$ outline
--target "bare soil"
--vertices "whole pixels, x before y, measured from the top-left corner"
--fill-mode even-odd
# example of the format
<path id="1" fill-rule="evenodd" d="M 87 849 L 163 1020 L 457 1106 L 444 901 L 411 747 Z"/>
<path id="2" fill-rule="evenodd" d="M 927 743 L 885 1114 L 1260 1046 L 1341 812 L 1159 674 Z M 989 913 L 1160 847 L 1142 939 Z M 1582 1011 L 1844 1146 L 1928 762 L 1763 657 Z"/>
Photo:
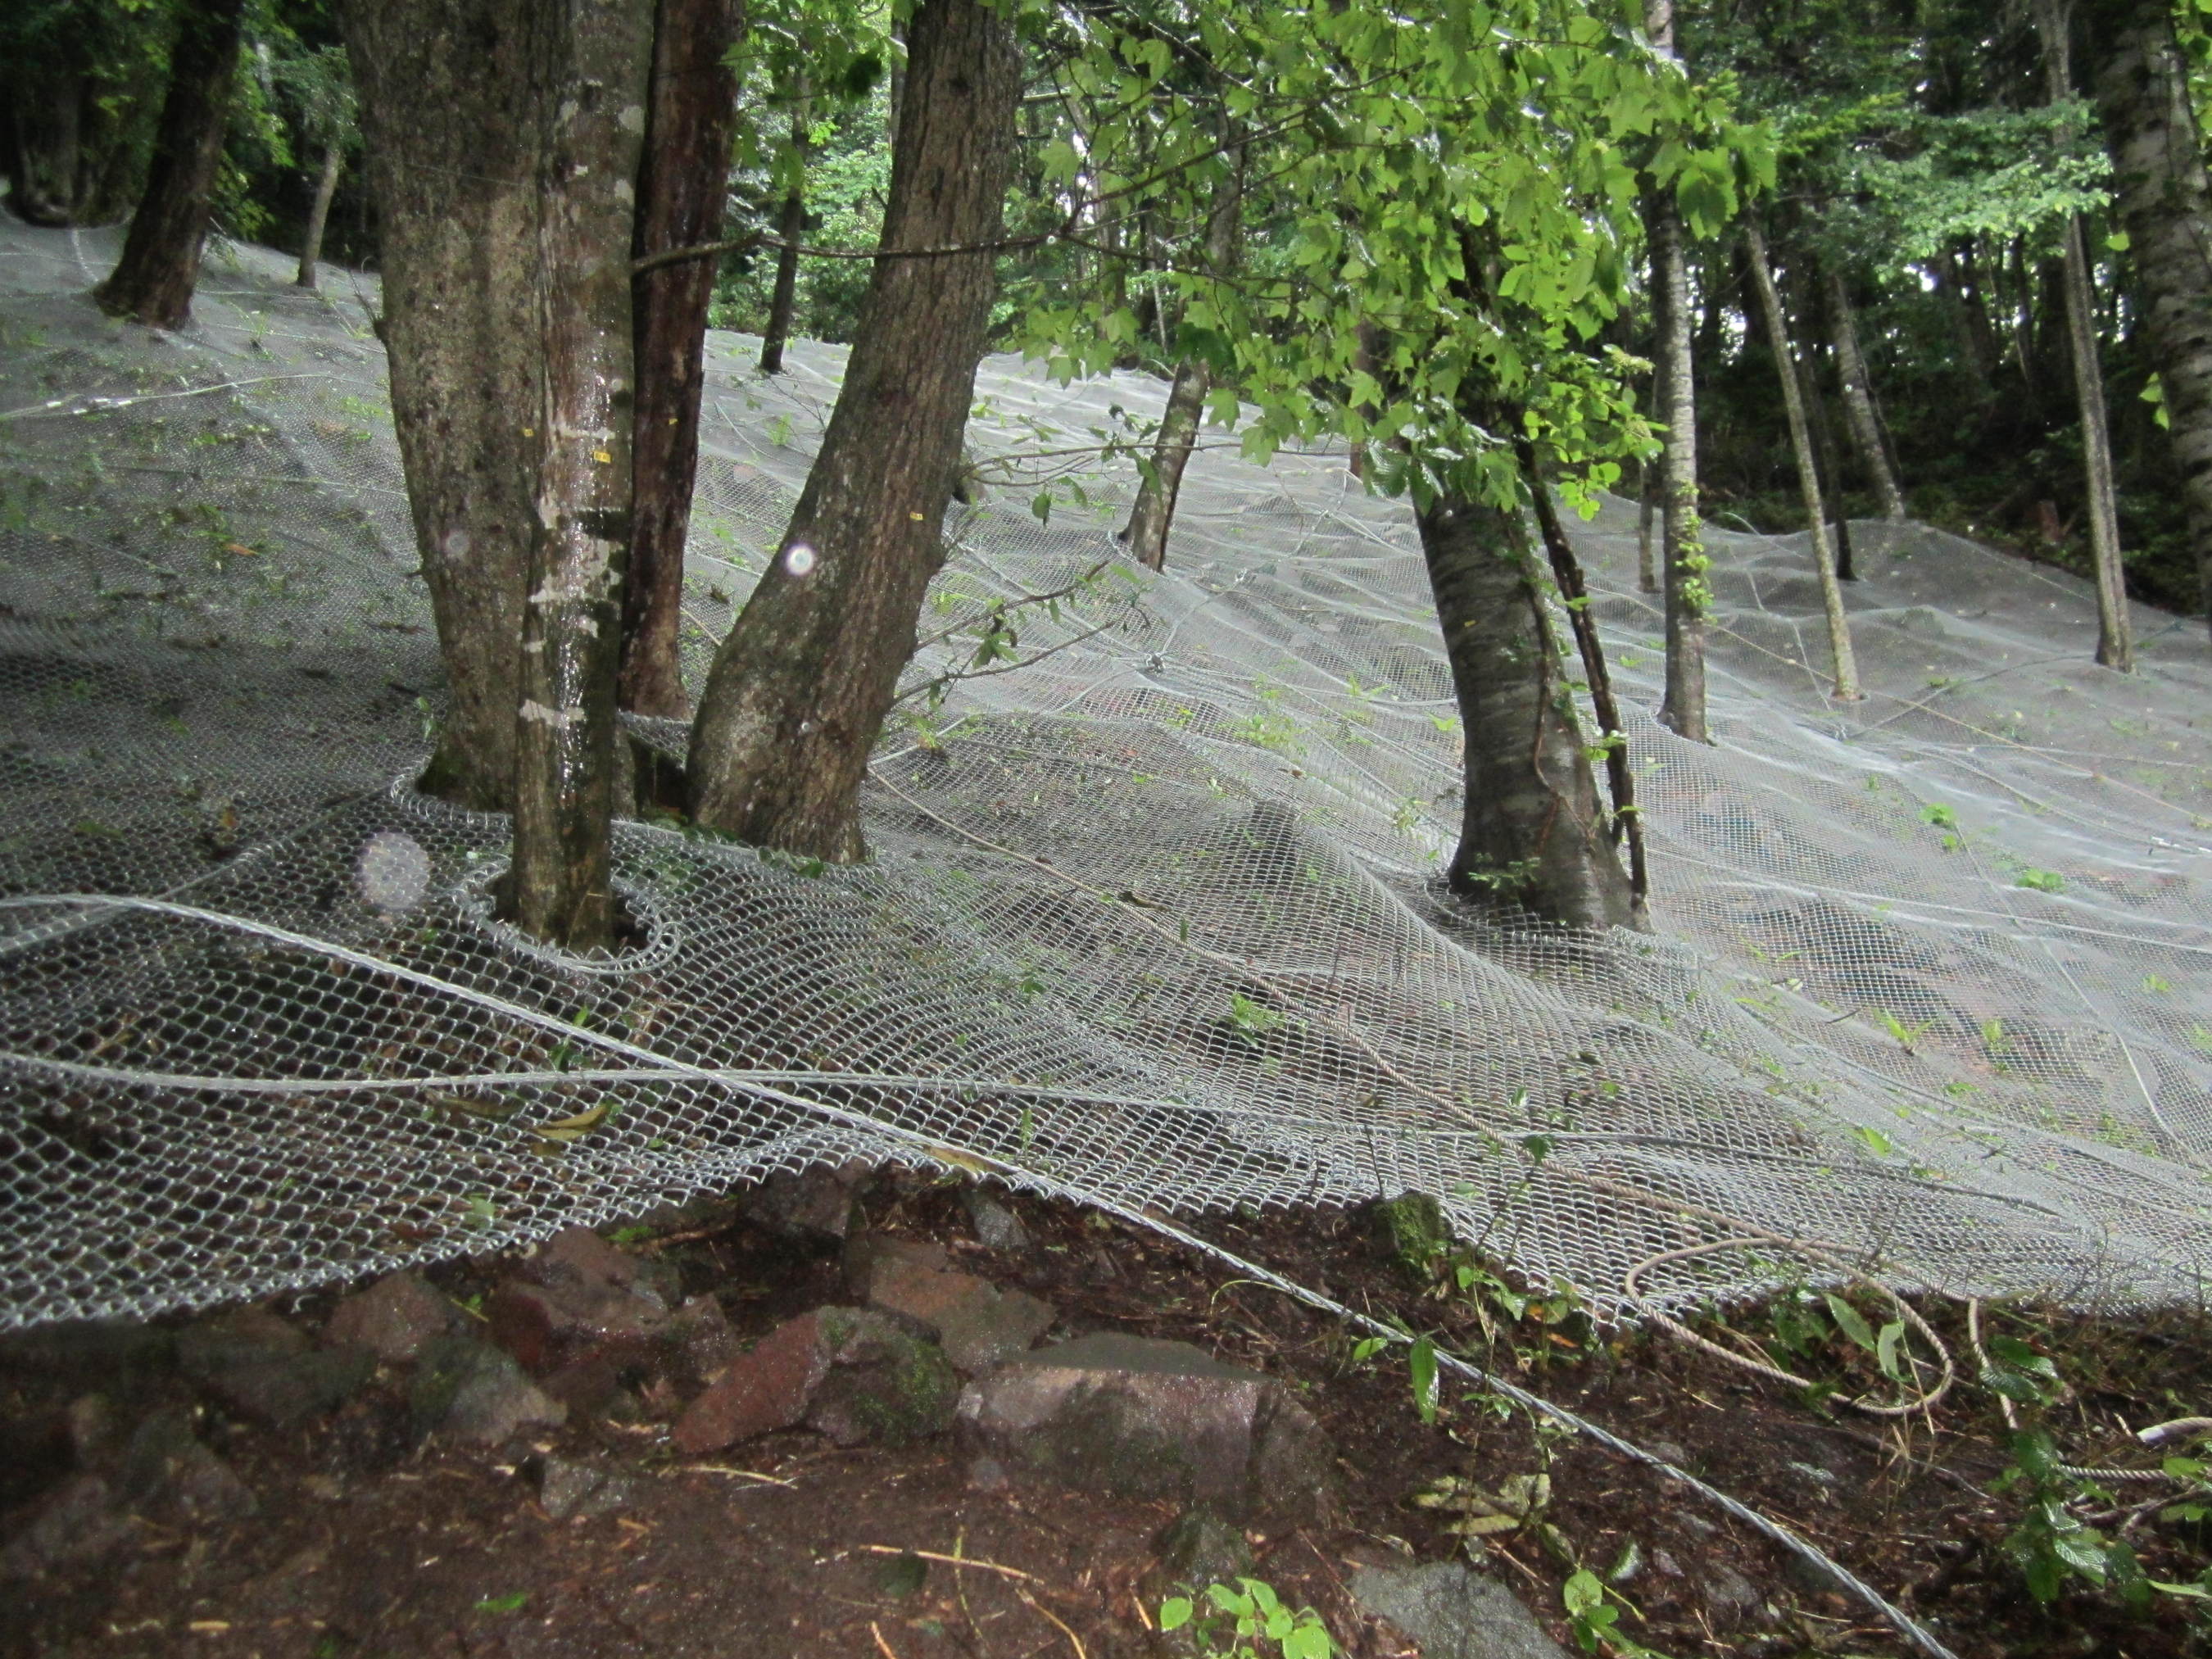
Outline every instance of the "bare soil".
<path id="1" fill-rule="evenodd" d="M 414 1438 L 400 1376 L 384 1372 L 332 1417 L 285 1434 L 229 1421 L 164 1363 L 132 1363 L 127 1340 L 70 1365 L 24 1364 L 18 1346 L 0 1343 L 0 1546 L 69 1474 L 68 1407 L 97 1391 L 125 1418 L 176 1404 L 255 1496 L 258 1512 L 230 1524 L 133 1522 L 107 1553 L 0 1588 L 0 1655 L 392 1659 L 412 1656 L 746 1656 L 1109 1659 L 1176 1652 L 1152 1628 L 1168 1585 L 1153 1554 L 1172 1508 L 1076 1492 L 976 1490 L 952 1440 L 842 1449 L 804 1430 L 765 1436 L 703 1461 L 677 1458 L 666 1439 L 678 1401 L 647 1386 L 635 1421 L 588 1418 L 492 1455 Z M 1549 1536 L 1533 1528 L 1486 1539 L 1483 1563 L 1572 1647 L 1559 1588 L 1577 1561 L 1602 1574 L 1624 1564 L 1625 1632 L 1665 1655 L 1896 1655 L 1914 1651 L 1863 1603 L 1665 1477 L 1583 1440 L 1536 1433 L 1525 1413 L 1449 1385 L 1433 1425 L 1417 1415 L 1402 1354 L 1354 1362 L 1356 1332 L 1176 1244 L 1097 1212 L 1014 1196 L 1033 1248 L 1018 1259 L 979 1245 L 951 1182 L 895 1170 L 875 1176 L 864 1201 L 871 1227 L 945 1243 L 969 1269 L 1051 1300 L 1061 1316 L 1050 1340 L 1103 1328 L 1183 1340 L 1292 1382 L 1335 1441 L 1344 1489 L 1337 1512 L 1249 1534 L 1258 1570 L 1292 1604 L 1316 1607 L 1345 1650 L 1365 1659 L 1413 1654 L 1398 1632 L 1358 1613 L 1346 1586 L 1356 1565 L 1454 1556 L 1453 1512 L 1412 1501 L 1447 1474 L 1494 1490 L 1514 1474 L 1550 1474 Z M 1226 1248 L 1356 1307 L 1431 1331 L 1517 1382 L 1673 1458 L 1808 1539 L 1928 1623 L 1964 1659 L 2060 1654 L 2152 1659 L 2207 1650 L 2190 1602 L 2160 1595 L 2140 1613 L 2086 1585 L 2039 1607 L 2001 1547 L 2021 1501 L 1995 1486 L 2009 1457 L 1995 1397 L 1967 1384 L 1924 1417 L 1892 1428 L 1727 1365 L 1665 1336 L 1509 1321 L 1408 1282 L 1358 1212 L 1211 1217 L 1198 1227 Z M 2013 1308 L 1984 1316 L 2051 1352 L 2075 1388 L 2052 1422 L 2069 1458 L 2155 1466 L 2122 1428 L 2205 1408 L 2212 1335 L 2196 1317 L 2087 1322 Z M 670 1260 L 749 1337 L 842 1295 L 836 1257 L 762 1232 L 733 1202 L 629 1247 Z M 631 1497 L 612 1514 L 555 1522 L 536 1499 L 533 1458 L 598 1459 L 632 1477 Z M 2140 1506 L 2162 1488 L 2128 1487 L 2126 1532 L 2154 1579 L 2191 1580 L 2207 1565 L 2202 1530 Z M 465 1305 L 501 1276 L 495 1257 L 432 1270 L 431 1281 Z M 1828 1357 L 1832 1383 L 1850 1393 L 1879 1380 L 1849 1352 Z M 334 1297 L 289 1298 L 278 1311 L 312 1328 Z M 1965 1351 L 1958 1310 L 1923 1310 Z M 1758 1328 L 1755 1308 L 1726 1316 L 1740 1329 Z"/>

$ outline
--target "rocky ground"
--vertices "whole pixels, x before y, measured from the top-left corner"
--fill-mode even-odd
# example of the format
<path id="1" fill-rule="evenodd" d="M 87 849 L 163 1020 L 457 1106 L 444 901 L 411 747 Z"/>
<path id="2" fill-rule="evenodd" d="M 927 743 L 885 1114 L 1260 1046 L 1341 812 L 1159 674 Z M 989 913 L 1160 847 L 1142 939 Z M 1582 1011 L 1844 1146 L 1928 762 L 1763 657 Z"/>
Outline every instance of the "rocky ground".
<path id="1" fill-rule="evenodd" d="M 406 1656 L 1155 1656 L 1212 1650 L 1161 1623 L 1171 1597 L 1255 1578 L 1364 1659 L 1544 1659 L 1601 1638 L 1677 1655 L 1890 1655 L 1911 1651 L 1859 1599 L 1660 1474 L 1576 1437 L 1543 1431 L 1494 1394 L 1446 1387 L 1432 1423 L 1417 1412 L 1402 1351 L 1363 1356 L 1354 1331 L 1181 1246 L 1109 1217 L 911 1170 L 818 1170 L 600 1235 L 575 1230 L 537 1249 L 197 1318 L 33 1330 L 0 1342 L 0 1650 L 7 1655 Z M 1235 1252 L 1448 1342 L 1753 1503 L 1911 1608 L 1960 1654 L 2172 1655 L 2199 1650 L 2189 1600 L 2161 1594 L 2140 1613 L 2085 1581 L 2039 1607 L 2002 1544 L 2022 1505 L 1996 1486 L 2009 1456 L 1994 1397 L 1966 1395 L 1888 1431 L 1671 1340 L 1595 1332 L 1568 1300 L 1441 1280 L 1370 1212 L 1216 1217 L 1202 1226 Z M 2074 1330 L 2097 1346 L 2095 1378 L 2073 1391 L 2071 1432 L 2168 1414 L 2207 1376 L 2202 1324 L 2173 1319 Z M 2203 1540 L 2130 1491 L 2118 1518 L 2154 1578 L 2192 1577 Z M 1602 1618 L 1572 1618 L 1561 1590 L 1578 1568 L 1607 1581 Z M 1849 1352 L 1832 1357 L 1837 1389 L 1856 1385 Z"/>

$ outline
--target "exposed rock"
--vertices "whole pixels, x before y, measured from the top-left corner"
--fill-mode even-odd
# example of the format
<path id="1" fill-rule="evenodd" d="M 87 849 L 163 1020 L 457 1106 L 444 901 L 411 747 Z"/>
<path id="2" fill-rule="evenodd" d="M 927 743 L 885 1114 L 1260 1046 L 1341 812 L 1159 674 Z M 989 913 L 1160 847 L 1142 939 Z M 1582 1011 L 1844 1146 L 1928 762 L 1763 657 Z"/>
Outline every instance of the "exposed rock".
<path id="1" fill-rule="evenodd" d="M 270 1428 L 287 1430 L 331 1412 L 353 1395 L 368 1381 L 375 1363 L 369 1353 L 356 1350 L 315 1350 L 306 1334 L 266 1309 L 246 1306 L 195 1323 L 177 1334 L 176 1351 L 180 1369 L 209 1394 L 237 1415 Z"/>
<path id="2" fill-rule="evenodd" d="M 27 1521 L 0 1550 L 0 1580 L 35 1578 L 57 1569 L 91 1560 L 124 1546 L 131 1535 L 132 1524 L 106 1480 L 95 1474 L 79 1474 L 65 1480 L 38 1503 Z"/>
<path id="3" fill-rule="evenodd" d="M 1278 1382 L 1255 1372 L 1220 1364 L 1191 1345 L 1109 1334 L 1094 1335 L 1016 1359 L 967 1387 L 959 1401 L 959 1425 L 969 1452 L 994 1461 L 1016 1480 L 1039 1480 L 1099 1493 L 1208 1504 L 1230 1519 L 1275 1510 L 1308 1515 L 1328 1503 L 1334 1482 L 1326 1437 L 1311 1416 Z"/>
<path id="4" fill-rule="evenodd" d="M 687 1300 L 672 1316 L 662 1334 L 668 1351 L 668 1364 L 677 1383 L 688 1391 L 697 1388 L 726 1367 L 743 1351 L 743 1344 L 714 1297 L 702 1294 Z"/>
<path id="5" fill-rule="evenodd" d="M 364 1349 L 386 1364 L 412 1363 L 428 1342 L 454 1328 L 456 1311 L 450 1302 L 428 1286 L 417 1273 L 410 1271 L 389 1273 L 369 1287 L 343 1298 L 333 1311 L 323 1331 L 323 1339 L 329 1346 Z"/>
<path id="6" fill-rule="evenodd" d="M 584 1229 L 564 1233 L 495 1291 L 484 1306 L 485 1319 L 491 1339 L 539 1376 L 599 1361 L 611 1376 L 623 1367 L 642 1365 L 653 1355 L 670 1311 L 668 1303 L 649 1285 L 640 1285 L 627 1271 L 627 1259 Z M 620 1265 L 616 1271 L 605 1271 L 599 1252 Z M 580 1235 L 597 1248 L 568 1243 Z M 580 1271 L 568 1265 L 576 1261 L 586 1264 Z"/>
<path id="7" fill-rule="evenodd" d="M 896 1446 L 944 1432 L 952 1426 L 961 1384 L 944 1350 L 881 1314 L 869 1310 L 822 1310 L 819 1328 L 831 1352 L 832 1368 L 817 1386 L 806 1417 L 807 1424 L 842 1446 L 869 1441 Z"/>
<path id="8" fill-rule="evenodd" d="M 1435 1259 L 1449 1249 L 1452 1237 L 1438 1202 L 1432 1195 L 1417 1191 L 1408 1191 L 1395 1198 L 1378 1201 L 1370 1206 L 1370 1218 L 1379 1243 L 1401 1271 L 1421 1285 L 1428 1284 Z"/>
<path id="9" fill-rule="evenodd" d="M 1703 1588 L 1703 1598 L 1718 1623 L 1729 1624 L 1743 1620 L 1759 1607 L 1763 1599 L 1760 1591 L 1747 1577 L 1729 1566 L 1723 1565 L 1714 1568 Z"/>
<path id="10" fill-rule="evenodd" d="M 845 1260 L 848 1284 L 854 1295 L 872 1306 L 913 1318 L 938 1337 L 952 1364 L 970 1375 L 981 1374 L 1029 1349 L 1058 1316 L 1051 1305 L 1020 1291 L 1003 1291 L 980 1277 L 953 1269 L 944 1249 L 933 1244 L 865 1234 L 849 1243 Z"/>
<path id="11" fill-rule="evenodd" d="M 626 1253 L 589 1228 L 573 1226 L 553 1236 L 517 1264 L 514 1276 L 527 1282 L 547 1286 L 582 1286 L 627 1291 L 666 1313 L 678 1301 L 677 1274 L 667 1264 Z"/>
<path id="12" fill-rule="evenodd" d="M 547 1456 L 533 1460 L 526 1472 L 537 1485 L 539 1504 L 551 1519 L 560 1522 L 574 1516 L 594 1517 L 629 1506 L 635 1493 L 635 1482 L 631 1477 L 599 1463 Z"/>
<path id="13" fill-rule="evenodd" d="M 779 1237 L 828 1247 L 843 1241 L 851 1231 L 859 1188 L 870 1170 L 866 1164 L 854 1160 L 841 1166 L 814 1165 L 801 1172 L 776 1171 L 748 1197 L 744 1209 L 748 1219 L 764 1231 Z"/>
<path id="14" fill-rule="evenodd" d="M 978 1241 L 991 1250 L 1010 1255 L 1027 1255 L 1032 1248 L 1030 1237 L 1017 1215 L 983 1188 L 972 1185 L 963 1188 L 962 1198 Z"/>
<path id="15" fill-rule="evenodd" d="M 173 1408 L 153 1412 L 139 1425 L 124 1456 L 115 1491 L 125 1505 L 141 1515 L 193 1523 L 234 1521 L 254 1514 L 259 1507 L 252 1493 L 223 1460 L 196 1437 L 189 1415 Z"/>
<path id="16" fill-rule="evenodd" d="M 1565 1659 L 1564 1653 L 1510 1590 L 1455 1562 L 1437 1562 L 1403 1567 L 1364 1566 L 1354 1571 L 1351 1584 L 1353 1597 L 1365 1613 L 1389 1621 L 1416 1645 L 1423 1659 Z"/>
<path id="17" fill-rule="evenodd" d="M 1155 1538 L 1153 1547 L 1158 1573 L 1165 1584 L 1195 1592 L 1216 1583 L 1230 1584 L 1254 1571 L 1255 1558 L 1241 1527 L 1224 1522 L 1200 1505 L 1187 1508 Z"/>
<path id="18" fill-rule="evenodd" d="M 870 1438 L 898 1444 L 949 1428 L 959 1384 L 943 1353 L 914 1322 L 878 1310 L 821 1308 L 787 1322 L 734 1360 L 679 1418 L 672 1437 L 678 1451 L 694 1456 L 756 1435 L 805 1423 L 844 1444 Z"/>
<path id="19" fill-rule="evenodd" d="M 410 1390 L 410 1407 L 416 1434 L 437 1431 L 463 1444 L 496 1446 L 526 1428 L 558 1425 L 566 1420 L 568 1408 L 537 1386 L 508 1353 L 465 1334 L 439 1339 L 424 1350 Z"/>
<path id="20" fill-rule="evenodd" d="M 831 1363 L 829 1346 L 823 1340 L 818 1310 L 789 1321 L 732 1361 L 722 1375 L 691 1403 L 672 1429 L 672 1442 L 682 1455 L 698 1455 L 756 1435 L 795 1425 L 805 1417 L 814 1391 Z"/>

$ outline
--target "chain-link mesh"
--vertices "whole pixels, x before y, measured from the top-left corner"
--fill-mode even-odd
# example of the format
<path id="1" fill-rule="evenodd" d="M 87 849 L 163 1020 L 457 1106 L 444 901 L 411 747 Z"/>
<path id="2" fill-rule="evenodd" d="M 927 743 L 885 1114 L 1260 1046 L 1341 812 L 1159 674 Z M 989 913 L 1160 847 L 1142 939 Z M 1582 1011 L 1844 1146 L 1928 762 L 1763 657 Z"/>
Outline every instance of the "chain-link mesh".
<path id="1" fill-rule="evenodd" d="M 1104 574 L 1134 469 L 1100 470 L 1040 523 L 1029 483 L 996 485 L 957 516 L 911 683 L 969 664 L 990 603 L 1074 587 L 1007 614 L 1024 665 L 909 699 L 881 745 L 866 799 L 870 864 L 819 871 L 646 823 L 618 828 L 616 868 L 650 941 L 615 963 L 564 959 L 492 919 L 506 826 L 412 793 L 440 680 L 365 289 L 292 289 L 276 257 L 243 249 L 210 258 L 191 330 L 173 337 L 108 323 L 86 301 L 114 237 L 8 228 L 0 238 L 0 1324 L 198 1305 L 539 1237 L 824 1157 L 918 1157 L 1161 1211 L 1437 1192 L 1464 1238 L 1618 1312 L 1626 1269 L 1680 1244 L 1741 1231 L 1816 1241 L 1902 1281 L 2106 1305 L 2197 1296 L 2207 1260 L 2205 1160 L 2212 1147 L 2212 670 L 2200 627 L 2142 611 L 2139 675 L 2096 669 L 2087 586 L 1919 527 L 1860 525 L 1852 612 L 1869 700 L 1826 702 L 1817 592 L 1802 544 L 1714 528 L 1713 747 L 1684 744 L 1650 720 L 1661 665 L 1656 599 L 1636 588 L 1632 510 L 1615 502 L 1576 533 L 1614 663 L 1652 848 L 1659 934 L 1594 939 L 1472 919 L 1437 895 L 1458 817 L 1460 732 L 1407 511 L 1364 495 L 1336 455 L 1243 465 L 1225 442 L 1194 461 L 1163 579 Z M 686 665 L 695 683 L 782 529 L 832 399 L 842 351 L 800 345 L 775 380 L 751 372 L 751 342 L 714 336 L 687 599 Z M 992 359 L 971 438 L 984 459 L 1075 448 L 1163 395 L 1139 376 L 1066 387 Z M 1676 1303 L 1815 1270 L 1777 1244 L 1649 1274 L 1649 1291 Z"/>

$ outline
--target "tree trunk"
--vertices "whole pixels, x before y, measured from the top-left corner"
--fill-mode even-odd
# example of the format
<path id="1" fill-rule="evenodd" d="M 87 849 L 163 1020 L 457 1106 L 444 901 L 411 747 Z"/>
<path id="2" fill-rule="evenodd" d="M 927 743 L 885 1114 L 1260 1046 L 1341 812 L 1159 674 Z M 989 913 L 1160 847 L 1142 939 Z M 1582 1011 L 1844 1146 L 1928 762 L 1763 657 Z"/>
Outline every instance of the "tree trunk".
<path id="1" fill-rule="evenodd" d="M 339 144 L 333 141 L 326 145 L 302 245 L 295 285 L 312 290 L 319 286 L 318 267 L 330 209 L 342 167 L 343 154 Z"/>
<path id="2" fill-rule="evenodd" d="M 1654 556 L 1655 528 L 1663 484 L 1664 459 L 1656 461 L 1646 460 L 1638 462 L 1638 586 L 1642 592 L 1658 592 L 1661 584 Z"/>
<path id="3" fill-rule="evenodd" d="M 1847 427 L 1882 517 L 1893 521 L 1905 519 L 1907 510 L 1872 394 L 1871 380 L 1856 334 L 1855 315 L 1847 285 L 1841 273 L 1831 266 L 1824 272 L 1825 298 Z"/>
<path id="4" fill-rule="evenodd" d="M 1854 702 L 1863 697 L 1836 564 L 1798 372 L 1763 234 L 1755 218 L 1747 214 L 1743 220 L 1748 271 L 1776 367 L 1821 596 L 1832 656 L 1834 698 Z"/>
<path id="5" fill-rule="evenodd" d="M 616 937 L 610 862 L 623 569 L 631 530 L 635 355 L 630 268 L 653 40 L 652 0 L 542 0 L 532 22 L 530 58 L 540 83 L 538 261 L 532 276 L 541 361 L 533 422 L 542 437 L 520 646 L 520 700 L 516 713 L 512 915 L 524 933 L 580 951 L 611 949 Z"/>
<path id="6" fill-rule="evenodd" d="M 188 322 L 210 210 L 211 192 L 227 133 L 228 118 L 240 36 L 243 0 L 198 0 L 183 9 L 171 56 L 171 72 L 145 187 L 131 221 L 118 265 L 94 291 L 94 301 L 109 314 L 152 326 L 175 329 Z"/>
<path id="7" fill-rule="evenodd" d="M 1625 734 L 1595 617 L 1590 613 L 1585 577 L 1561 523 L 1532 443 L 1520 439 L 1516 446 L 1553 577 L 1576 641 L 1604 750 L 1613 811 L 1607 829 L 1607 842 L 1617 848 L 1625 839 L 1629 853 L 1630 926 L 1648 927 L 1649 872 L 1639 808 L 1635 802 L 1633 775 Z"/>
<path id="8" fill-rule="evenodd" d="M 717 655 L 693 732 L 689 770 L 693 814 L 700 823 L 759 845 L 842 862 L 864 857 L 857 803 L 871 750 L 892 700 L 928 583 L 943 562 L 942 523 L 960 464 L 962 440 L 995 288 L 993 252 L 936 252 L 995 241 L 1011 167 L 1021 63 L 1010 15 L 981 0 L 923 0 L 912 15 L 888 209 L 857 340 L 817 460 L 775 558 Z"/>
<path id="9" fill-rule="evenodd" d="M 2118 206 L 2130 240 L 2142 328 L 2160 377 L 2192 542 L 2197 549 L 2202 605 L 2212 626 L 2212 203 L 2185 60 L 2179 46 L 2167 0 L 2088 0 L 2082 5 L 2096 97 L 2113 161 Z"/>
<path id="10" fill-rule="evenodd" d="M 19 67 L 6 86 L 9 190 L 8 204 L 12 213 L 28 224 L 55 228 L 79 222 L 81 177 L 82 172 L 81 119 L 90 102 L 84 70 L 73 64 L 54 67 L 44 75 L 27 75 Z"/>
<path id="11" fill-rule="evenodd" d="M 1710 563 L 1701 543 L 1696 447 L 1696 404 L 1685 233 L 1676 204 L 1663 188 L 1651 197 L 1648 210 L 1656 343 L 1658 413 L 1667 432 L 1664 447 L 1662 550 L 1666 652 L 1665 690 L 1659 718 L 1668 727 L 1692 741 L 1708 742 L 1705 635 L 1711 592 L 1705 574 Z M 1646 32 L 1656 52 L 1671 60 L 1674 55 L 1674 0 L 1647 0 Z"/>
<path id="12" fill-rule="evenodd" d="M 763 375 L 777 374 L 782 371 L 784 352 L 793 327 L 800 246 L 805 226 L 805 194 L 802 182 L 793 184 L 781 205 L 777 230 L 780 243 L 775 283 L 757 366 Z M 809 125 L 805 90 L 803 80 L 795 90 L 796 103 L 793 120 L 793 144 L 803 181 Z"/>
<path id="13" fill-rule="evenodd" d="M 350 0 L 343 18 L 359 91 L 367 176 L 377 211 L 392 402 L 410 507 L 448 683 L 448 704 L 422 788 L 479 811 L 511 808 L 523 614 L 542 430 L 517 411 L 537 407 L 539 317 L 531 278 L 537 264 L 539 108 L 526 54 L 535 0 Z"/>
<path id="14" fill-rule="evenodd" d="M 1121 538 L 1140 564 L 1156 572 L 1164 568 L 1167 542 L 1178 498 L 1181 481 L 1194 447 L 1204 402 L 1211 383 L 1211 368 L 1202 359 L 1185 358 L 1178 363 L 1150 464 Z M 1204 257 L 1207 272 L 1217 278 L 1227 275 L 1234 259 L 1243 206 L 1243 146 L 1232 135 L 1224 148 L 1229 173 L 1218 189 L 1209 216 Z"/>
<path id="15" fill-rule="evenodd" d="M 1357 325 L 1353 365 L 1356 373 L 1363 374 L 1379 382 L 1381 373 L 1381 328 L 1364 320 Z M 1351 477 L 1364 480 L 1367 466 L 1370 439 L 1364 438 L 1352 446 L 1348 465 Z M 1371 424 L 1381 410 L 1374 398 L 1355 401 L 1352 407 L 1364 422 Z"/>
<path id="16" fill-rule="evenodd" d="M 1534 574 L 1534 558 L 1520 514 L 1484 502 L 1445 496 L 1420 509 L 1416 518 L 1453 678 L 1466 744 L 1462 836 L 1447 872 L 1453 890 L 1470 897 L 1519 908 L 1543 920 L 1586 929 L 1634 925 L 1633 899 L 1607 831 L 1583 734 L 1561 671 L 1559 646 Z"/>
<path id="17" fill-rule="evenodd" d="M 2114 471 L 2090 269 L 2079 215 L 2069 215 L 2063 229 L 2062 287 L 2070 362 L 2081 431 L 2090 545 L 2098 598 L 2099 632 L 2096 661 L 2121 672 L 2133 672 L 2132 639 L 2120 544 Z M 2036 21 L 2042 38 L 2047 94 L 2054 104 L 2073 96 L 2069 9 L 2063 0 L 2039 0 Z"/>
<path id="18" fill-rule="evenodd" d="M 1667 653 L 1664 695 L 1659 719 L 1671 729 L 1692 741 L 1707 742 L 1705 635 L 1711 592 L 1705 574 L 1711 563 L 1702 547 L 1698 500 L 1694 384 L 1683 230 L 1674 204 L 1661 194 L 1650 204 L 1650 233 L 1658 346 L 1659 413 L 1667 430 L 1662 459 L 1662 571 Z"/>
<path id="19" fill-rule="evenodd" d="M 684 556 L 696 474 L 705 335 L 719 261 L 708 257 L 663 266 L 636 277 L 631 294 L 637 389 L 633 446 L 631 539 L 622 617 L 621 707 L 635 714 L 688 718 L 692 708 L 682 679 L 680 650 Z M 713 242 L 721 228 L 737 98 L 736 76 L 725 62 L 745 28 L 743 0 L 659 0 L 644 156 L 639 170 L 633 252 L 639 257 Z"/>
<path id="20" fill-rule="evenodd" d="M 1840 582 L 1856 581 L 1850 523 L 1844 502 L 1842 459 L 1832 422 L 1829 418 L 1817 362 L 1801 356 L 1796 365 L 1797 380 L 1817 465 L 1819 488 L 1826 508 L 1835 550 L 1834 569 Z M 1813 338 L 1818 332 L 1813 309 L 1804 293 L 1798 295 L 1798 339 Z"/>

